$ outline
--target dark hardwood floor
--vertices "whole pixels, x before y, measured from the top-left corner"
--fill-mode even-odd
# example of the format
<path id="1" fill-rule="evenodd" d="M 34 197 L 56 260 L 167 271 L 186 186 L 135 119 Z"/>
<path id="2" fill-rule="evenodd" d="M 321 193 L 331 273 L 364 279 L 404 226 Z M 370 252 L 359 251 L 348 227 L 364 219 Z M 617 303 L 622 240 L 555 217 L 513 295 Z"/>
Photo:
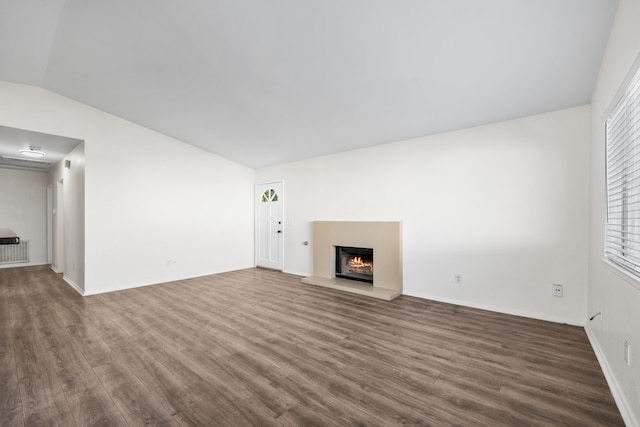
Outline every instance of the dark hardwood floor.
<path id="1" fill-rule="evenodd" d="M 335 425 L 398 426 L 614 426 L 624 425 L 583 329 L 403 296 L 388 302 L 302 284 L 299 277 L 260 269 L 251 269 L 82 298 L 47 267 L 0 269 L 0 413 L 2 426 L 135 426 L 140 425 L 193 426 L 331 426 Z"/>

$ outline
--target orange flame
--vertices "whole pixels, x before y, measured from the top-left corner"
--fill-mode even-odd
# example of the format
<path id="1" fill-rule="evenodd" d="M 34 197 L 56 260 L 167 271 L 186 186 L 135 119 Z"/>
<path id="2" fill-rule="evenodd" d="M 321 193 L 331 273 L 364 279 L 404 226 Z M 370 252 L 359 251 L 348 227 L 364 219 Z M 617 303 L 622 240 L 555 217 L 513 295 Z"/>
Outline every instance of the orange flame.
<path id="1" fill-rule="evenodd" d="M 350 271 L 360 273 L 371 274 L 373 271 L 373 262 L 364 262 L 361 256 L 353 256 L 349 261 Z"/>

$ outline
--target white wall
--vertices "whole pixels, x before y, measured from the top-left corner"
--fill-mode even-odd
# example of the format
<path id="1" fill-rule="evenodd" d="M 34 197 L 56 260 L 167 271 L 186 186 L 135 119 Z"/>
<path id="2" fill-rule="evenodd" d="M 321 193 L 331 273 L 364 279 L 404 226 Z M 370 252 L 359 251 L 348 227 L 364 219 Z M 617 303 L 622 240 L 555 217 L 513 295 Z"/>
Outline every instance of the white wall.
<path id="1" fill-rule="evenodd" d="M 628 426 L 638 426 L 640 422 L 640 293 L 640 284 L 623 278 L 602 261 L 604 244 L 605 204 L 605 167 L 604 114 L 640 51 L 640 2 L 636 0 L 621 0 L 592 100 L 591 190 L 590 252 L 589 267 L 589 291 L 588 310 L 590 314 L 603 313 L 588 324 L 586 328 L 625 420 Z M 631 344 L 631 366 L 625 365 L 623 352 L 625 339 Z"/>
<path id="2" fill-rule="evenodd" d="M 0 81 L 0 125 L 71 137 L 84 140 L 85 184 L 84 240 L 85 244 L 85 295 L 238 269 L 253 266 L 253 205 L 254 171 L 171 138 L 39 88 Z"/>
<path id="3" fill-rule="evenodd" d="M 311 246 L 302 246 L 305 240 L 312 241 L 311 224 L 313 220 L 334 220 L 403 221 L 404 290 L 406 294 L 573 324 L 584 324 L 586 317 L 587 286 L 589 106 L 570 109 L 446 134 L 422 138 L 262 169 L 256 172 L 256 182 L 266 182 L 281 179 L 285 180 L 285 271 L 306 275 L 311 273 Z M 552 283 L 564 284 L 564 298 L 551 297 Z M 455 273 L 462 274 L 463 285 L 454 284 Z"/>
<path id="4" fill-rule="evenodd" d="M 30 250 L 30 263 L 0 264 L 0 268 L 33 265 L 40 265 L 47 264 L 46 229 L 46 195 L 47 177 L 45 173 L 7 169 L 0 169 L 0 228 L 10 228 L 23 240 L 29 240 Z"/>

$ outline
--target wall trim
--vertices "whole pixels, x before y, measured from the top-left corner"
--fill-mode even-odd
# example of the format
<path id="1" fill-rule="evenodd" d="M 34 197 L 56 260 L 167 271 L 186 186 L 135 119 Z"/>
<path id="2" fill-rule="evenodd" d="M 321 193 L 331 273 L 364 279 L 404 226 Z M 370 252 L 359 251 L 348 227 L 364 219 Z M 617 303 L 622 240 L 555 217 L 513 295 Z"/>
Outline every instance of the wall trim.
<path id="1" fill-rule="evenodd" d="M 181 280 L 187 280 L 203 276 L 194 276 L 192 277 L 188 277 L 181 279 L 170 280 L 158 282 L 148 283 L 143 283 L 132 285 L 127 285 L 119 286 L 114 288 L 106 289 L 97 289 L 91 290 L 81 294 L 84 296 L 96 295 L 123 291 L 161 284 L 163 284 L 180 281 Z"/>
<path id="2" fill-rule="evenodd" d="M 471 302 L 464 300 L 459 300 L 447 298 L 444 298 L 432 295 L 404 290 L 403 295 L 411 296 L 451 304 L 472 308 L 485 310 L 512 315 L 550 322 L 566 324 L 573 326 L 585 327 L 586 320 L 579 320 L 543 314 L 521 310 L 506 309 L 506 308 Z"/>
<path id="3" fill-rule="evenodd" d="M 589 325 L 586 325 L 584 329 L 605 377 L 617 406 L 625 423 L 629 427 L 640 427 L 640 425 L 629 408 L 629 405 L 611 369 L 595 335 Z"/>
<path id="4" fill-rule="evenodd" d="M 70 279 L 67 276 L 63 275 L 63 280 L 68 284 L 82 296 L 84 296 L 84 293 L 82 289 L 75 283 Z"/>
<path id="5" fill-rule="evenodd" d="M 600 259 L 607 268 L 623 280 L 636 288 L 640 290 L 640 279 L 638 274 L 624 268 L 616 263 L 605 257 Z"/>
<path id="6" fill-rule="evenodd" d="M 251 264 L 250 266 L 217 271 L 203 274 L 199 274 L 191 276 L 183 276 L 172 278 L 168 278 L 161 281 L 145 282 L 141 282 L 137 284 L 129 284 L 107 289 L 92 289 L 82 292 L 83 296 L 95 295 L 122 291 L 156 285 L 165 284 L 204 277 L 230 272 L 257 268 Z M 280 273 L 279 269 L 274 271 Z"/>
<path id="7" fill-rule="evenodd" d="M 296 276 L 304 277 L 309 276 L 310 273 L 306 272 L 306 273 L 301 272 L 297 272 L 288 270 L 283 270 L 282 273 L 288 274 Z"/>
<path id="8" fill-rule="evenodd" d="M 29 267 L 47 265 L 49 264 L 46 262 L 23 262 L 21 263 L 16 263 L 6 264 L 0 265 L 0 269 L 9 268 L 14 268 Z"/>

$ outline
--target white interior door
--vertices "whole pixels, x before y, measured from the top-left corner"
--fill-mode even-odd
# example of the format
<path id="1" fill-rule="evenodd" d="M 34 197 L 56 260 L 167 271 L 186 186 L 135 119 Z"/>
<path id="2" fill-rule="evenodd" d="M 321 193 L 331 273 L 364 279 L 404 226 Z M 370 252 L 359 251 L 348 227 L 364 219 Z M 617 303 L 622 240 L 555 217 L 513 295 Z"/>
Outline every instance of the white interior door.
<path id="1" fill-rule="evenodd" d="M 283 271 L 283 236 L 284 230 L 283 207 L 284 203 L 283 190 L 283 182 L 273 182 L 275 183 L 258 184 L 256 187 L 256 266 L 267 268 Z"/>

